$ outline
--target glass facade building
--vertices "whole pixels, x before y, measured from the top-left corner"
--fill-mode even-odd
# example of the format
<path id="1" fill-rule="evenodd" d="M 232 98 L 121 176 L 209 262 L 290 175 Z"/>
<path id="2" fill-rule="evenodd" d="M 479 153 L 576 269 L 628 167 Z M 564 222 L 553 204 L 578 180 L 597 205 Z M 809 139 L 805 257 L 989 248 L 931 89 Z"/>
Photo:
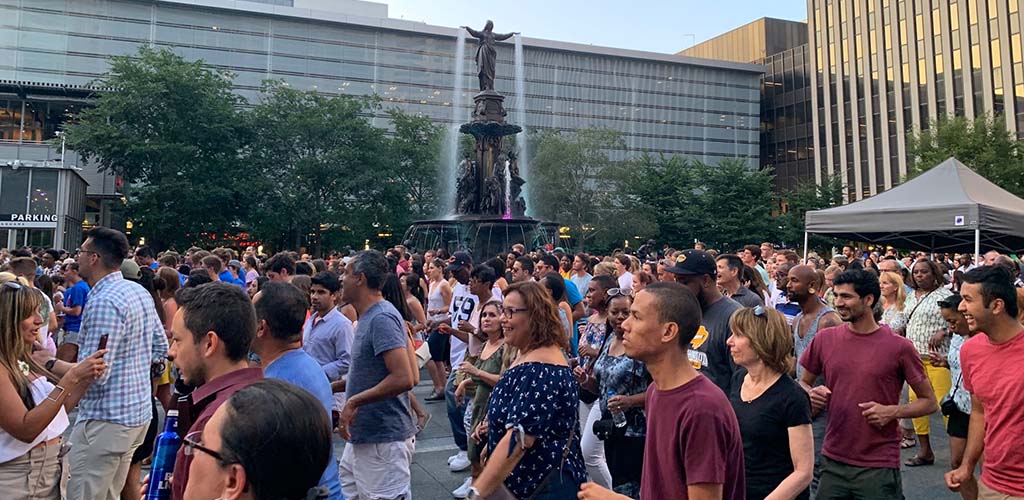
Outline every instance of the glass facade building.
<path id="1" fill-rule="evenodd" d="M 898 184 L 907 174 L 906 132 L 928 128 L 939 116 L 1000 116 L 1008 129 L 1024 139 L 1024 70 L 1020 0 L 808 0 L 808 12 L 811 52 L 816 160 L 815 178 L 838 175 L 844 184 L 848 201 L 857 201 Z"/>

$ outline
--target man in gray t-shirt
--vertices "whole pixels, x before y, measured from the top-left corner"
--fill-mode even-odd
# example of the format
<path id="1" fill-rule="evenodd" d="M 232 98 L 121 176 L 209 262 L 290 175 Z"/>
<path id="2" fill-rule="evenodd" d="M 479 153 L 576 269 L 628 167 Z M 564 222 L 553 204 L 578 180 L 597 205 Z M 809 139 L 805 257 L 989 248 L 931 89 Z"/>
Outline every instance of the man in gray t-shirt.
<path id="1" fill-rule="evenodd" d="M 676 262 L 665 270 L 675 275 L 676 281 L 690 288 L 697 297 L 702 309 L 701 326 L 691 342 L 688 357 L 693 367 L 706 376 L 726 394 L 730 394 L 734 373 L 739 369 L 733 361 L 726 343 L 731 334 L 729 320 L 733 312 L 743 307 L 740 303 L 722 294 L 717 285 L 717 268 L 715 260 L 708 252 L 693 249 L 684 251 L 676 257 Z"/>
<path id="2" fill-rule="evenodd" d="M 408 340 L 403 319 L 392 304 L 384 300 L 380 290 L 389 271 L 386 259 L 377 251 L 368 250 L 357 254 L 350 262 L 342 287 L 343 300 L 355 308 L 359 318 L 352 348 L 346 391 L 347 400 L 339 418 L 339 430 L 347 441 L 340 464 L 342 490 L 345 498 L 395 498 L 412 495 L 410 469 L 414 447 L 415 425 L 411 416 L 408 393 L 414 385 L 414 372 L 408 353 Z"/>

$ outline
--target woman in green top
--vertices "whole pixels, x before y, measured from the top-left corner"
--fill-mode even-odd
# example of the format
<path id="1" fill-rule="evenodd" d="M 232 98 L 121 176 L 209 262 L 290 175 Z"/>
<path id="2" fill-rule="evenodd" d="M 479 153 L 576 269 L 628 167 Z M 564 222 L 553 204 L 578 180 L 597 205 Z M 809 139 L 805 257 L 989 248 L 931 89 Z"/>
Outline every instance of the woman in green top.
<path id="1" fill-rule="evenodd" d="M 482 470 L 480 455 L 482 445 L 478 438 L 482 440 L 486 435 L 486 431 L 478 432 L 481 422 L 486 422 L 488 404 L 492 389 L 498 382 L 499 378 L 514 358 L 511 347 L 505 346 L 501 325 L 501 301 L 488 301 L 482 308 L 480 315 L 480 329 L 482 334 L 486 335 L 486 341 L 478 358 L 473 363 L 463 362 L 459 369 L 468 376 L 456 389 L 456 400 L 461 400 L 468 391 L 473 391 L 472 409 L 470 421 L 467 432 L 474 437 L 468 441 L 468 456 L 472 465 L 472 477 L 477 477 Z"/>

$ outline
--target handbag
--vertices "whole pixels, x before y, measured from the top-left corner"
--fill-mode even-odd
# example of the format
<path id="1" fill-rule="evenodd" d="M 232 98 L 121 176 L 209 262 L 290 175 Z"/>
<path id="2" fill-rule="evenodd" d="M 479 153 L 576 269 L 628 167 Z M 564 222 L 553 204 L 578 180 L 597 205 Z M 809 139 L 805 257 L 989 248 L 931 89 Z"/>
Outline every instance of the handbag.
<path id="1" fill-rule="evenodd" d="M 940 405 L 940 411 L 944 416 L 948 417 L 956 413 L 960 412 L 959 408 L 956 404 L 955 400 L 955 396 L 963 376 L 962 370 L 955 385 L 952 393 L 948 397 L 944 398 Z"/>
<path id="2" fill-rule="evenodd" d="M 606 344 L 610 336 L 614 334 L 613 332 L 607 331 L 608 329 L 606 325 L 606 332 L 598 351 L 598 355 L 593 357 L 593 358 L 588 364 L 584 371 L 588 376 L 592 375 L 595 364 L 600 355 L 604 350 Z M 579 396 L 581 401 L 586 404 L 593 404 L 596 400 L 600 398 L 600 394 L 597 393 L 585 388 L 581 384 L 579 392 Z"/>
<path id="3" fill-rule="evenodd" d="M 571 445 L 576 436 L 576 425 L 574 424 L 565 446 L 563 449 L 561 460 L 557 468 L 553 468 L 548 472 L 531 495 L 526 500 L 533 500 L 538 496 L 551 481 L 555 473 L 561 473 L 568 456 L 571 449 Z M 502 480 L 494 492 L 487 496 L 487 500 L 520 500 L 507 487 Z"/>

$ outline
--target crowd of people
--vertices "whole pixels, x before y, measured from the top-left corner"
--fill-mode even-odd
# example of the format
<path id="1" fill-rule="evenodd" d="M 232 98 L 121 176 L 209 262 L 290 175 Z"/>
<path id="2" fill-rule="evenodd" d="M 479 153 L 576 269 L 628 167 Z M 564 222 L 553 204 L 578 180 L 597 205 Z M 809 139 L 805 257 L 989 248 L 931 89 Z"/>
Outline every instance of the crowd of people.
<path id="1" fill-rule="evenodd" d="M 447 462 L 452 473 L 466 475 L 452 497 L 475 499 L 902 499 L 901 467 L 933 467 L 935 440 L 948 438 L 952 470 L 935 472 L 964 499 L 1024 499 L 1023 382 L 1015 363 L 1024 360 L 1024 296 L 1018 260 L 993 250 L 981 256 L 862 250 L 850 245 L 831 257 L 752 243 L 727 254 L 704 248 L 616 250 L 605 257 L 517 245 L 497 257 L 399 246 L 382 251 L 336 252 L 322 259 L 287 251 L 265 256 L 255 248 L 166 250 L 130 246 L 125 234 L 98 226 L 74 252 L 30 248 L 0 251 L 0 492 L 12 499 L 136 499 L 142 496 L 161 414 L 174 408 L 183 444 L 173 464 L 171 499 L 410 499 L 416 438 L 431 419 L 425 405 L 443 401 L 456 452 Z M 413 393 L 422 369 L 432 390 L 420 401 Z M 945 429 L 933 433 L 930 416 L 941 411 Z M 340 454 L 334 453 L 333 433 L 345 442 Z M 905 448 L 917 448 L 914 457 L 900 461 Z"/>

